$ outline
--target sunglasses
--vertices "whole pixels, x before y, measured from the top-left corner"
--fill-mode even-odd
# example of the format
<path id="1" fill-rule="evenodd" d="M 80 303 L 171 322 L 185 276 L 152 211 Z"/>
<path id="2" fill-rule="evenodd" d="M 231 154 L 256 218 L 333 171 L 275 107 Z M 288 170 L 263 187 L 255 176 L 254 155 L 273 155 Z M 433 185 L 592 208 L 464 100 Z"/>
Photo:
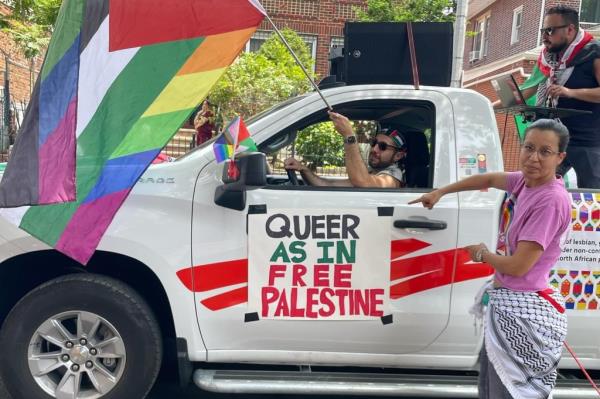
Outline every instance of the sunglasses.
<path id="1" fill-rule="evenodd" d="M 564 25 L 552 27 L 548 27 L 540 29 L 541 34 L 543 35 L 547 35 L 551 36 L 555 33 L 557 29 L 561 29 L 569 26 L 568 24 L 566 25 Z"/>
<path id="2" fill-rule="evenodd" d="M 378 139 L 372 138 L 369 142 L 370 146 L 373 147 L 378 146 L 379 150 L 382 151 L 382 152 L 387 150 L 388 148 L 389 147 L 398 150 L 400 150 L 401 149 L 397 147 L 377 140 Z"/>

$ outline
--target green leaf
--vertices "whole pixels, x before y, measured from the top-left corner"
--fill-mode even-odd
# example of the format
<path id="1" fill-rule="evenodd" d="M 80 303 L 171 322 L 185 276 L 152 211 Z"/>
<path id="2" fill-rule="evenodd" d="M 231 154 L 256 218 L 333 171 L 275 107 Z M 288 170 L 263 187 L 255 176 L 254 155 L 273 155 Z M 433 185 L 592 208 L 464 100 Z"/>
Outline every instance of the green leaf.
<path id="1" fill-rule="evenodd" d="M 18 47 L 29 60 L 41 54 L 45 49 L 49 43 L 52 26 L 56 21 L 62 0 L 19 0 L 14 2 L 14 7 L 11 15 L 3 17 L 0 23 L 0 28 L 10 36 L 15 42 Z"/>
<path id="2" fill-rule="evenodd" d="M 454 0 L 367 0 L 367 10 L 356 8 L 355 9 L 359 21 L 368 22 L 404 22 L 408 21 L 415 22 L 453 22 L 455 19 L 455 13 L 456 5 Z"/>
<path id="3" fill-rule="evenodd" d="M 309 167 L 314 168 L 322 166 L 344 166 L 344 156 L 343 139 L 341 135 L 336 132 L 331 122 L 323 122 L 318 124 L 310 126 L 298 132 L 298 136 L 295 143 L 297 154 L 301 156 L 304 162 L 308 163 Z"/>
<path id="4" fill-rule="evenodd" d="M 234 115 L 239 114 L 245 119 L 266 109 L 277 103 L 292 97 L 307 92 L 311 87 L 309 81 L 279 38 L 273 34 L 256 53 L 243 53 L 214 87 L 210 94 L 211 102 L 217 105 L 218 109 L 217 122 L 230 120 Z M 308 70 L 312 70 L 313 63 L 307 44 L 293 31 L 285 28 L 282 33 L 290 45 Z"/>

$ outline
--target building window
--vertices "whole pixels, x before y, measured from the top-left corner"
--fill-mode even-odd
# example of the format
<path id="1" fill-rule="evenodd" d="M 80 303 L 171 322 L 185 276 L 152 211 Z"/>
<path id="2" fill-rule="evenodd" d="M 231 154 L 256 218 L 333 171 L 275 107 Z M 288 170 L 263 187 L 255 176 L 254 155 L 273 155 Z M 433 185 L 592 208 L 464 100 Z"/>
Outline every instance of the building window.
<path id="1" fill-rule="evenodd" d="M 512 28 L 511 41 L 511 45 L 516 43 L 520 41 L 522 23 L 523 11 L 523 6 L 520 6 L 513 11 L 513 19 Z"/>
<path id="2" fill-rule="evenodd" d="M 475 22 L 474 32 L 476 32 L 477 33 L 473 36 L 472 51 L 470 52 L 469 61 L 473 61 L 478 60 L 482 57 L 480 57 L 481 53 L 480 54 L 481 46 L 481 25 L 479 21 Z"/>
<path id="3" fill-rule="evenodd" d="M 262 45 L 275 32 L 269 31 L 256 31 L 251 38 L 246 44 L 245 50 L 248 52 L 256 52 Z M 316 60 L 317 44 L 317 37 L 312 35 L 298 34 L 309 47 L 309 52 L 313 60 Z M 313 63 L 313 71 L 315 68 L 315 63 Z"/>
<path id="4" fill-rule="evenodd" d="M 487 56 L 489 43 L 490 15 L 486 15 L 476 21 L 474 29 L 476 33 L 473 37 L 473 41 L 472 50 L 469 57 L 469 61 L 472 62 L 481 59 L 486 56 Z"/>
<path id="5" fill-rule="evenodd" d="M 300 34 L 300 36 L 305 42 L 308 46 L 309 47 L 309 51 L 313 60 L 316 60 L 317 52 L 317 36 Z"/>
<path id="6" fill-rule="evenodd" d="M 600 23 L 600 0 L 581 0 L 580 17 L 580 21 L 584 23 L 596 23 L 594 24 Z"/>
<path id="7" fill-rule="evenodd" d="M 490 22 L 490 17 L 489 15 L 485 18 L 484 22 L 483 27 L 484 25 L 483 34 L 483 43 L 482 48 L 484 58 L 488 54 L 489 42 Z"/>
<path id="8" fill-rule="evenodd" d="M 256 31 L 247 43 L 246 46 L 246 52 L 256 52 L 262 45 L 271 35 L 274 32 L 268 31 Z"/>
<path id="9" fill-rule="evenodd" d="M 344 47 L 344 37 L 340 37 L 334 36 L 335 37 L 331 37 L 331 40 L 330 47 Z"/>

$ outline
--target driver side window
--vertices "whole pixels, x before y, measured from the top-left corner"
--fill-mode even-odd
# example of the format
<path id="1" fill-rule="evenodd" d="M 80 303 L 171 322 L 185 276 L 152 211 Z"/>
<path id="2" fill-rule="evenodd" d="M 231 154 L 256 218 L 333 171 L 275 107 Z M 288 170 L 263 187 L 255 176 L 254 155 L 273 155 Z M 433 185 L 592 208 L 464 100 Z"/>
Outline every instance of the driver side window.
<path id="1" fill-rule="evenodd" d="M 286 147 L 267 155 L 270 170 L 273 175 L 285 175 L 284 160 L 292 156 L 304 164 L 319 176 L 330 179 L 343 179 L 348 178 L 345 165 L 343 139 L 335 130 L 332 122 L 326 121 L 310 125 L 297 132 L 296 140 Z M 373 121 L 353 121 L 353 127 L 356 134 L 363 161 L 367 163 L 369 148 L 368 140 L 377 130 L 377 124 Z"/>
<path id="2" fill-rule="evenodd" d="M 403 172 L 405 188 L 432 188 L 432 180 L 429 167 L 434 163 L 432 158 L 434 143 L 434 124 L 435 118 L 433 105 L 423 101 L 417 103 L 397 100 L 384 101 L 380 100 L 371 100 L 335 106 L 335 111 L 347 116 L 351 120 L 363 161 L 367 166 L 369 154 L 372 150 L 370 140 L 383 130 L 395 129 L 401 132 L 406 144 L 406 157 L 397 163 Z M 297 135 L 295 140 L 283 147 L 266 154 L 269 167 L 268 184 L 274 188 L 290 188 L 291 184 L 283 164 L 287 158 L 292 157 L 302 163 L 317 175 L 328 180 L 348 179 L 344 155 L 344 146 L 342 137 L 334 128 L 333 123 L 329 121 L 326 113 L 323 111 L 306 118 L 295 125 Z M 304 183 L 298 173 L 299 185 L 293 188 L 310 189 L 315 188 Z M 349 186 L 347 190 L 355 189 Z"/>

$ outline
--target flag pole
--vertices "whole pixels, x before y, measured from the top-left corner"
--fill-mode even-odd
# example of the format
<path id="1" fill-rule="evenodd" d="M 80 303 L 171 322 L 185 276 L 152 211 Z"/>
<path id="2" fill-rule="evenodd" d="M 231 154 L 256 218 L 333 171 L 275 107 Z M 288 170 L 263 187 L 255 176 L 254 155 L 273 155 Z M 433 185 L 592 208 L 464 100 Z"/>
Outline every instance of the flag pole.
<path id="1" fill-rule="evenodd" d="M 233 152 L 231 160 L 233 162 L 235 161 L 235 157 L 237 148 L 239 132 L 239 124 L 240 122 L 238 120 L 238 131 L 234 138 Z M 240 118 L 239 114 L 234 120 L 236 119 L 240 119 Z"/>
<path id="2" fill-rule="evenodd" d="M 241 122 L 241 118 L 239 115 L 233 120 L 238 119 L 238 132 L 235 134 L 233 148 L 233 152 L 230 161 L 228 169 L 228 176 L 232 179 L 236 180 L 239 176 L 239 171 L 235 164 L 235 157 L 237 148 L 239 132 L 239 125 Z M 228 127 L 231 126 L 231 122 Z"/>
<path id="3" fill-rule="evenodd" d="M 274 30 L 280 38 L 291 54 L 306 76 L 309 80 L 316 91 L 319 95 L 330 111 L 333 111 L 333 109 L 327 101 L 315 82 L 306 69 L 295 53 L 282 34 L 271 19 L 265 11 L 264 15 L 272 26 Z"/>

